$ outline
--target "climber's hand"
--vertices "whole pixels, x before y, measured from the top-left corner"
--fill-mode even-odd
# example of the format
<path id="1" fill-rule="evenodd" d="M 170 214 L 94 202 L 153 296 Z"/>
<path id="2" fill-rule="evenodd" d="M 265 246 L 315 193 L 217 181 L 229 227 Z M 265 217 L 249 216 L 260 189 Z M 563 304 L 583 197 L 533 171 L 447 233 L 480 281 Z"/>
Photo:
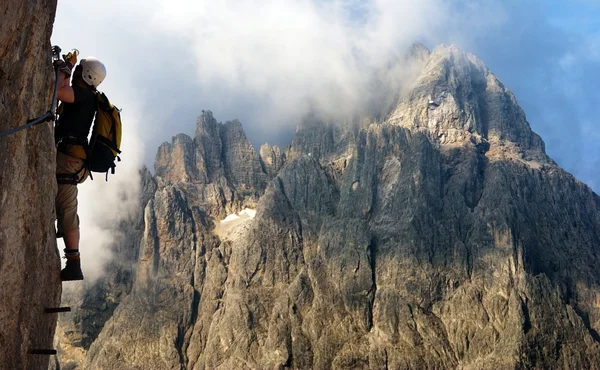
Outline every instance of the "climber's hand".
<path id="1" fill-rule="evenodd" d="M 62 72 L 66 74 L 66 76 L 70 77 L 71 75 L 73 66 L 69 63 L 59 59 L 60 60 L 55 60 L 53 63 L 54 68 L 57 68 Z"/>
<path id="2" fill-rule="evenodd" d="M 59 59 L 58 60 L 54 60 L 53 63 L 53 67 L 55 68 L 59 68 L 66 63 L 63 60 Z"/>

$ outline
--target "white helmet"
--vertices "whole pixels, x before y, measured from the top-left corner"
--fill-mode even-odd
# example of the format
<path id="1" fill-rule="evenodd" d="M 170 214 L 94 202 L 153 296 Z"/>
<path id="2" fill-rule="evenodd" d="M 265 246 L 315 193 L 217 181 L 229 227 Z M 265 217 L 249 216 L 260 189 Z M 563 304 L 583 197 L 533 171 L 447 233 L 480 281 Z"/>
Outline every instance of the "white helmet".
<path id="1" fill-rule="evenodd" d="M 94 57 L 88 57 L 81 60 L 80 64 L 82 68 L 82 78 L 87 84 L 92 86 L 96 88 L 100 85 L 106 76 L 106 69 L 103 63 Z"/>

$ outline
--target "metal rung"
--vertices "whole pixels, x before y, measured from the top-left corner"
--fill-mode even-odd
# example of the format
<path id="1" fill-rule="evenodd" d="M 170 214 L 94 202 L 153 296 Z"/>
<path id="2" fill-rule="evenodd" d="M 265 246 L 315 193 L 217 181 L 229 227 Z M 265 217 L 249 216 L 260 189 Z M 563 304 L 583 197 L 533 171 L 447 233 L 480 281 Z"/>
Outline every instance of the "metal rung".
<path id="1" fill-rule="evenodd" d="M 54 308 L 45 308 L 44 311 L 46 313 L 54 313 L 65 312 L 69 312 L 71 311 L 71 307 L 56 307 Z"/>
<path id="2" fill-rule="evenodd" d="M 47 355 L 55 355 L 57 354 L 57 350 L 55 349 L 31 349 L 27 352 L 30 354 Z"/>

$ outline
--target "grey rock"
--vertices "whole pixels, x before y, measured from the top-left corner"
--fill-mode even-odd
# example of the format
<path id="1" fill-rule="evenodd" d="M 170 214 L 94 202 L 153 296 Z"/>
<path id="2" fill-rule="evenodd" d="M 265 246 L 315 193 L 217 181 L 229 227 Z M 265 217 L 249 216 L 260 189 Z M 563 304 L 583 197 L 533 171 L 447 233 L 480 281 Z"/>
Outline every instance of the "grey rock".
<path id="1" fill-rule="evenodd" d="M 286 161 L 286 156 L 284 151 L 283 153 L 278 146 L 271 146 L 268 144 L 263 144 L 260 148 L 259 153 L 259 157 L 262 168 L 262 170 L 267 176 L 269 180 L 276 176 L 279 171 L 284 165 Z"/>
<path id="2" fill-rule="evenodd" d="M 197 168 L 204 173 L 208 182 L 216 182 L 219 177 L 223 177 L 224 173 L 222 163 L 222 145 L 219 126 L 211 111 L 203 111 L 201 116 L 197 120 L 195 137 Z"/>
<path id="3" fill-rule="evenodd" d="M 226 185 L 238 192 L 251 195 L 255 195 L 263 191 L 266 183 L 266 177 L 262 170 L 258 156 L 242 130 L 241 123 L 236 120 L 227 122 L 223 124 L 217 122 L 210 111 L 203 111 L 196 124 L 196 133 L 194 141 L 196 148 L 197 169 L 205 175 L 208 182 L 218 183 L 222 186 Z"/>
<path id="4" fill-rule="evenodd" d="M 243 131 L 241 123 L 237 120 L 227 122 L 220 127 L 220 135 L 223 148 L 223 160 L 226 176 L 230 184 L 243 197 L 247 196 L 256 197 L 263 193 L 266 186 L 267 177 L 263 170 L 258 156 L 253 147 L 247 139 Z"/>
<path id="5" fill-rule="evenodd" d="M 196 166 L 194 151 L 194 142 L 190 137 L 184 134 L 180 134 L 172 138 L 172 143 L 163 143 L 159 148 L 156 156 L 155 165 L 155 172 L 156 176 L 166 183 L 170 184 L 196 182 L 207 183 L 206 169 L 201 167 L 204 171 L 199 170 Z"/>
<path id="6" fill-rule="evenodd" d="M 218 123 L 210 111 L 204 111 L 196 123 L 196 137 L 192 139 L 183 133 L 174 137 L 171 143 L 165 143 L 159 148 L 155 163 L 156 180 L 160 186 L 173 185 L 182 188 L 211 215 L 222 215 L 226 212 L 235 212 L 249 205 L 253 205 L 264 190 L 267 182 L 267 176 L 263 169 L 258 155 L 244 134 L 239 121 Z"/>
<path id="7" fill-rule="evenodd" d="M 415 43 L 411 45 L 411 46 L 407 52 L 406 51 L 405 59 L 410 60 L 415 60 L 425 62 L 430 58 L 431 52 L 427 47 L 420 43 Z"/>
<path id="8" fill-rule="evenodd" d="M 511 152 L 544 161 L 548 160 L 544 153 L 544 145 L 540 137 L 531 130 L 522 110 L 518 105 L 514 96 L 479 59 L 454 47 L 437 47 L 430 56 L 409 94 L 403 97 L 389 118 L 389 122 L 409 128 L 424 130 L 435 140 L 443 144 L 450 144 L 472 139 L 479 141 L 484 140 L 502 147 L 506 145 Z"/>
<path id="9" fill-rule="evenodd" d="M 300 155 L 307 155 L 316 159 L 330 162 L 340 157 L 341 153 L 348 153 L 354 143 L 356 134 L 358 129 L 358 122 L 345 122 L 346 124 L 335 122 L 328 122 L 318 119 L 316 116 L 310 115 L 303 119 L 297 128 L 290 147 L 286 154 L 286 159 L 289 161 Z"/>

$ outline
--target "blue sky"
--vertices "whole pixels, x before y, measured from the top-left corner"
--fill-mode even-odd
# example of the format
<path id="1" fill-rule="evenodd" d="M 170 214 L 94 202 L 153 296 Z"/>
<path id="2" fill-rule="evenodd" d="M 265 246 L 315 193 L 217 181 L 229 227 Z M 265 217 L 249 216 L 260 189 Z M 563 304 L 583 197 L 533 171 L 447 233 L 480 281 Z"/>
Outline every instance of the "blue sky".
<path id="1" fill-rule="evenodd" d="M 550 0 L 545 3 L 545 8 L 547 12 L 549 23 L 557 26 L 567 32 L 578 32 L 584 34 L 588 34 L 600 31 L 600 2 L 593 0 L 566 1 Z"/>

